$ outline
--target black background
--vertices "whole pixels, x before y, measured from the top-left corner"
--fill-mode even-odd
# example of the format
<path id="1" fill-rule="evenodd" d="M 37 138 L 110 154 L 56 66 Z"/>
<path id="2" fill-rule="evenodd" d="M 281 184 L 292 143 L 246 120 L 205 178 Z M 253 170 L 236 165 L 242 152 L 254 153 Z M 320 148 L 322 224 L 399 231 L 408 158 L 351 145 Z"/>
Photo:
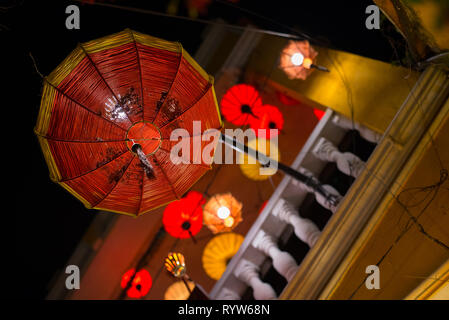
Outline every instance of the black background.
<path id="1" fill-rule="evenodd" d="M 193 55 L 201 41 L 200 35 L 206 24 L 120 10 L 70 1 L 7 1 L 1 8 L 1 20 L 2 35 L 6 35 L 2 48 L 4 57 L 3 77 L 7 87 L 3 86 L 3 108 L 12 115 L 4 118 L 5 132 L 9 132 L 8 147 L 4 147 L 3 156 L 8 164 L 3 173 L 13 173 L 13 177 L 5 181 L 15 193 L 14 198 L 6 199 L 6 203 L 13 203 L 15 226 L 14 248 L 16 253 L 11 264 L 15 274 L 21 275 L 14 279 L 15 298 L 44 299 L 48 291 L 48 283 L 56 273 L 64 268 L 67 261 L 94 216 L 96 212 L 84 208 L 82 204 L 58 185 L 49 180 L 48 170 L 33 131 L 39 108 L 42 82 L 32 63 L 29 53 L 33 55 L 40 73 L 47 75 L 75 48 L 78 42 L 84 42 L 128 28 L 172 41 L 180 41 L 186 50 Z M 258 15 L 251 14 L 243 10 L 214 1 L 204 19 L 222 18 L 229 23 L 237 24 L 249 21 L 260 28 L 283 32 L 292 32 L 284 26 L 295 27 L 331 47 L 386 61 L 395 60 L 392 48 L 382 33 L 386 30 L 366 30 L 365 25 L 365 8 L 373 2 L 360 0 L 344 1 L 240 1 L 237 5 Z M 167 1 L 113 1 L 116 4 L 165 12 Z M 71 3 L 80 7 L 80 30 L 67 30 L 65 26 L 66 14 L 65 9 Z M 181 6 L 180 15 L 187 15 L 186 8 Z"/>

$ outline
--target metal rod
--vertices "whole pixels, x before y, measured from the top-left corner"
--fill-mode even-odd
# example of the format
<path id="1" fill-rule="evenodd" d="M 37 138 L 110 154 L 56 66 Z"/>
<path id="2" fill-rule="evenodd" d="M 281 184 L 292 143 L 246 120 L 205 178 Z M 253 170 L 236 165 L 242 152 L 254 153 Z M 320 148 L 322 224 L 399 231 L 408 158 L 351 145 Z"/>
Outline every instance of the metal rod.
<path id="1" fill-rule="evenodd" d="M 195 245 L 197 242 L 194 236 L 190 230 L 189 228 L 188 230 L 187 230 L 191 239 L 192 239 Z"/>
<path id="2" fill-rule="evenodd" d="M 186 281 L 185 277 L 183 277 L 181 278 L 185 285 L 190 295 L 191 293 L 192 295 L 192 291 L 188 285 L 187 281 Z"/>
<path id="3" fill-rule="evenodd" d="M 76 0 L 76 2 L 80 2 L 93 6 L 99 6 L 113 8 L 133 12 L 158 16 L 175 19 L 190 21 L 198 23 L 206 24 L 211 25 L 217 25 L 232 29 L 241 30 L 245 31 L 246 30 L 285 38 L 292 39 L 301 39 L 305 38 L 294 34 L 278 32 L 276 31 L 261 29 L 253 27 L 247 27 L 235 25 L 219 22 L 202 19 L 198 18 L 191 18 L 183 16 L 179 16 L 160 12 L 152 10 L 138 8 L 98 2 L 92 3 L 86 3 L 81 0 Z"/>
<path id="4" fill-rule="evenodd" d="M 270 158 L 264 154 L 257 151 L 239 142 L 235 137 L 231 137 L 221 133 L 220 137 L 220 141 L 238 152 L 247 154 L 257 160 L 262 166 L 266 167 L 270 167 L 277 168 L 286 174 L 310 187 L 315 191 L 325 197 L 327 201 L 334 206 L 338 205 L 338 197 L 328 192 L 318 180 L 311 177 L 307 176 L 300 172 L 286 165 L 275 160 Z"/>
<path id="5" fill-rule="evenodd" d="M 329 69 L 326 68 L 326 67 L 319 65 L 311 64 L 311 67 L 317 69 L 321 71 L 328 72 L 330 72 Z"/>

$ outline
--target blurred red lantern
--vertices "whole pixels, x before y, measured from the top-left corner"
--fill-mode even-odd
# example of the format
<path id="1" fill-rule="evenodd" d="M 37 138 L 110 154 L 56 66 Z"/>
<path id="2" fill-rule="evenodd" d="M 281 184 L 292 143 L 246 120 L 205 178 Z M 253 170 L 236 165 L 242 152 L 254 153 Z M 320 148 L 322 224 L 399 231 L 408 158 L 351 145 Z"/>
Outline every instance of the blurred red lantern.
<path id="1" fill-rule="evenodd" d="M 321 120 L 322 116 L 323 117 L 325 113 L 326 112 L 319 109 L 314 109 L 313 111 L 315 116 L 316 116 L 318 120 Z"/>
<path id="2" fill-rule="evenodd" d="M 263 210 L 266 206 L 268 202 L 268 200 L 267 200 L 265 201 L 264 201 L 260 209 L 259 210 L 258 215 L 260 215 L 261 214 Z"/>
<path id="3" fill-rule="evenodd" d="M 173 202 L 168 205 L 164 211 L 163 216 L 163 222 L 165 229 L 171 236 L 182 239 L 195 236 L 199 232 L 203 224 L 203 211 L 202 206 L 206 201 L 206 200 L 201 193 L 194 191 L 190 191 L 186 196 L 179 200 Z"/>
<path id="4" fill-rule="evenodd" d="M 278 135 L 280 130 L 282 130 L 284 122 L 283 115 L 277 107 L 270 105 L 263 105 L 262 107 L 257 109 L 254 114 L 256 116 L 252 118 L 250 123 L 250 127 L 254 130 L 257 137 L 259 137 L 261 133 L 264 138 L 270 139 L 271 136 L 270 129 L 275 129 L 274 136 Z M 264 129 L 267 131 L 261 131 L 259 134 L 259 129 Z"/>
<path id="5" fill-rule="evenodd" d="M 279 91 L 276 91 L 276 93 L 277 97 L 282 104 L 290 106 L 295 105 L 297 105 L 301 103 L 297 100 Z"/>
<path id="6" fill-rule="evenodd" d="M 196 18 L 200 15 L 206 15 L 208 11 L 208 7 L 209 7 L 212 1 L 213 0 L 187 0 L 186 3 L 188 10 L 189 16 L 192 18 Z"/>
<path id="7" fill-rule="evenodd" d="M 255 111 L 262 107 L 262 101 L 257 90 L 252 86 L 244 84 L 239 84 L 230 88 L 224 95 L 220 103 L 221 111 L 226 120 L 236 125 L 248 125 L 254 117 Z"/>
<path id="8" fill-rule="evenodd" d="M 125 289 L 128 287 L 126 293 L 129 298 L 141 298 L 148 294 L 149 290 L 151 289 L 152 283 L 152 279 L 148 271 L 144 269 L 139 270 L 135 275 L 135 268 L 129 270 L 122 276 L 121 285 L 122 288 Z M 133 276 L 132 282 L 129 286 L 129 282 Z"/>

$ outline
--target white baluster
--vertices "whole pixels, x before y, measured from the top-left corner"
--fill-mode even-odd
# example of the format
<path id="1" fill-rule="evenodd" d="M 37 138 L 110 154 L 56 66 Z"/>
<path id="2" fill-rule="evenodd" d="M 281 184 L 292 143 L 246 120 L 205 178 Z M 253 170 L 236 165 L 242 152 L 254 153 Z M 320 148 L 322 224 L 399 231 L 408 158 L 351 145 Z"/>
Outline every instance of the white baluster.
<path id="1" fill-rule="evenodd" d="M 253 295 L 256 300 L 269 300 L 277 298 L 276 294 L 273 288 L 269 284 L 262 281 L 259 277 L 258 271 L 259 271 L 258 267 L 254 264 L 246 259 L 242 259 L 237 266 L 233 274 L 239 279 L 244 282 L 248 285 L 252 287 L 253 291 Z"/>
<path id="2" fill-rule="evenodd" d="M 350 129 L 350 130 L 354 129 L 358 131 L 360 134 L 360 136 L 366 140 L 377 144 L 380 140 L 382 136 L 382 135 L 356 122 L 354 122 L 354 127 L 352 121 L 343 116 L 339 115 L 334 115 L 333 119 L 332 117 L 332 122 L 341 127 L 345 129 Z"/>
<path id="3" fill-rule="evenodd" d="M 262 230 L 260 230 L 256 235 L 252 243 L 255 248 L 260 250 L 271 257 L 273 262 L 273 266 L 277 272 L 283 276 L 287 281 L 291 280 L 295 274 L 298 268 L 298 265 L 293 257 L 288 253 L 280 250 L 277 246 L 274 239 L 269 235 Z"/>
<path id="4" fill-rule="evenodd" d="M 336 206 L 331 203 L 322 195 L 311 187 L 302 182 L 292 178 L 292 184 L 302 189 L 307 192 L 314 194 L 316 200 L 319 204 L 325 208 L 334 212 L 336 211 Z M 321 186 L 328 192 L 336 196 L 338 199 L 337 203 L 339 203 L 342 197 L 336 189 L 329 185 L 325 184 Z M 318 179 L 314 176 L 312 172 L 302 167 L 298 169 L 301 173 L 307 176 L 311 179 L 317 184 L 319 183 Z"/>
<path id="5" fill-rule="evenodd" d="M 223 288 L 217 297 L 217 300 L 240 300 L 241 298 L 236 292 L 228 288 Z"/>
<path id="6" fill-rule="evenodd" d="M 273 216 L 277 217 L 281 220 L 292 225 L 294 229 L 295 235 L 302 241 L 306 243 L 312 248 L 316 242 L 321 234 L 320 230 L 318 228 L 311 220 L 305 218 L 301 218 L 291 203 L 282 198 L 278 200 L 278 201 L 272 211 Z"/>
<path id="7" fill-rule="evenodd" d="M 321 137 L 315 147 L 313 148 L 312 153 L 318 158 L 322 160 L 336 163 L 338 169 L 342 172 L 355 178 L 357 178 L 363 169 L 365 164 L 360 158 L 353 154 L 348 152 L 341 153 L 338 149 L 333 144 L 333 143 L 323 137 Z"/>

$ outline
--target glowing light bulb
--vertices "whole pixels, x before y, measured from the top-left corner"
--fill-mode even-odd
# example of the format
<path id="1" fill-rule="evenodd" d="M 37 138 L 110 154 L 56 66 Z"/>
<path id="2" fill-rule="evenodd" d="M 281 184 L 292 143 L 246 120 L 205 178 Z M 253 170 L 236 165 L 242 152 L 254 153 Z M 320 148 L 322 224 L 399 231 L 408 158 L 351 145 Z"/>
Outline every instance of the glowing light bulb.
<path id="1" fill-rule="evenodd" d="M 298 53 L 294 53 L 291 57 L 291 61 L 293 65 L 298 66 L 302 65 L 303 61 L 304 61 L 304 57 L 301 53 L 297 52 Z"/>
<path id="2" fill-rule="evenodd" d="M 308 58 L 305 58 L 303 62 L 303 66 L 307 69 L 310 69 L 313 63 L 312 59 Z"/>
<path id="3" fill-rule="evenodd" d="M 233 219 L 235 218 L 233 218 L 229 216 L 229 218 L 228 216 L 225 220 L 224 218 L 224 225 L 229 228 L 233 226 L 235 220 Z"/>
<path id="4" fill-rule="evenodd" d="M 225 219 L 230 215 L 230 211 L 228 207 L 223 206 L 221 207 L 217 210 L 217 214 L 220 219 Z"/>

